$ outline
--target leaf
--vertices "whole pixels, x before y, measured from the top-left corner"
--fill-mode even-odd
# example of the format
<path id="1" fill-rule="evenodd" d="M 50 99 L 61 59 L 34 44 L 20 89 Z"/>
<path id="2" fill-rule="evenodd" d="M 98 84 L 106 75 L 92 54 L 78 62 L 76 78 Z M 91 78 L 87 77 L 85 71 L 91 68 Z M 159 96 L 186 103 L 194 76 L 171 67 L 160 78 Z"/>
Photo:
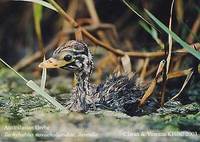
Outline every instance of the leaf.
<path id="1" fill-rule="evenodd" d="M 140 101 L 140 105 L 143 105 L 147 99 L 151 96 L 155 88 L 157 83 L 156 79 L 154 79 L 151 83 L 149 87 L 146 91 L 141 100 Z"/>
<path id="2" fill-rule="evenodd" d="M 188 83 L 192 76 L 194 72 L 193 70 L 190 70 L 190 72 L 187 76 L 184 82 L 180 91 L 171 99 L 169 100 L 174 100 L 176 98 L 181 94 L 185 87 Z"/>
<path id="3" fill-rule="evenodd" d="M 39 45 L 40 52 L 42 53 L 44 57 L 43 56 L 43 61 L 45 61 L 45 55 L 43 43 L 42 36 L 41 27 L 42 11 L 42 5 L 41 5 L 34 3 L 33 6 L 33 11 L 34 19 L 35 29 Z M 44 91 L 45 87 L 46 81 L 46 76 L 47 70 L 48 69 L 44 68 L 42 70 L 41 86 L 41 87 Z"/>
<path id="4" fill-rule="evenodd" d="M 162 60 L 159 65 L 158 70 L 157 68 L 156 78 L 158 79 L 159 78 L 161 74 L 164 69 L 164 68 L 166 61 L 164 60 Z"/>
<path id="5" fill-rule="evenodd" d="M 158 34 L 158 33 L 155 28 L 152 27 L 151 29 L 145 22 L 141 21 L 139 21 L 139 25 L 147 32 L 148 32 L 157 43 L 161 48 L 162 50 L 164 47 L 164 46 L 163 42 L 159 39 Z"/>
<path id="6" fill-rule="evenodd" d="M 143 15 L 139 13 L 136 6 L 129 0 L 122 0 L 127 7 L 128 5 L 129 9 L 130 9 L 138 16 L 147 23 L 153 27 L 153 26 L 149 21 L 145 19 Z"/>
<path id="7" fill-rule="evenodd" d="M 34 14 L 34 20 L 38 22 L 39 23 L 40 23 L 42 16 L 42 5 L 36 4 L 37 3 L 33 4 Z"/>
<path id="8" fill-rule="evenodd" d="M 149 97 L 151 96 L 155 89 L 158 81 L 158 79 L 161 75 L 161 74 L 163 71 L 165 64 L 165 60 L 162 60 L 159 65 L 156 75 L 156 76 L 152 81 L 149 87 L 146 91 L 141 100 L 140 101 L 140 106 L 144 104 Z"/>
<path id="9" fill-rule="evenodd" d="M 22 79 L 26 82 L 28 82 L 28 80 L 26 79 L 13 68 L 2 59 L 0 57 L 0 61 L 10 69 L 15 73 Z"/>
<path id="10" fill-rule="evenodd" d="M 47 69 L 45 68 L 43 68 L 42 71 L 41 83 L 41 87 L 44 91 L 45 89 L 46 79 Z M 46 60 L 44 55 L 43 62 Z"/>
<path id="11" fill-rule="evenodd" d="M 145 8 L 145 11 L 150 18 L 161 28 L 168 34 L 170 34 L 175 41 L 177 42 L 190 53 L 200 60 L 200 53 L 195 50 L 196 49 L 191 48 L 189 44 L 188 44 L 184 41 L 178 36 L 173 32 L 172 31 L 168 31 L 170 30 L 161 22 L 147 10 Z M 122 0 L 132 11 L 147 23 L 150 25 L 158 31 L 160 30 L 157 29 L 149 22 L 140 14 L 134 9 L 138 8 L 129 0 Z"/>
<path id="12" fill-rule="evenodd" d="M 33 8 L 34 22 L 35 29 L 38 41 L 39 48 L 40 50 L 43 54 L 44 56 L 44 50 L 42 37 L 41 26 L 40 26 L 42 15 L 42 6 L 38 4 L 33 4 Z"/>
<path id="13" fill-rule="evenodd" d="M 171 57 L 172 50 L 172 46 L 173 42 L 172 44 L 172 38 L 170 34 L 168 34 L 168 45 L 169 43 L 168 53 L 166 67 L 166 74 L 168 74 L 170 65 Z M 172 26 L 172 16 L 173 12 L 174 0 L 173 0 L 171 4 L 170 14 L 169 23 L 169 31 L 172 31 L 171 24 Z"/>
<path id="14" fill-rule="evenodd" d="M 171 31 L 159 20 L 147 10 L 145 10 L 147 14 L 148 14 L 150 18 L 152 18 L 155 23 L 163 30 L 168 34 L 170 34 L 174 40 L 178 43 L 190 53 L 194 56 L 200 60 L 200 52 L 197 51 L 184 41 L 177 35 L 172 31 Z"/>
<path id="15" fill-rule="evenodd" d="M 40 25 L 42 16 L 42 6 L 38 4 L 33 3 L 35 4 L 33 4 L 33 9 L 34 23 L 36 34 L 38 39 L 39 47 L 42 53 L 43 52 L 44 53 L 42 38 L 41 27 Z"/>
<path id="16" fill-rule="evenodd" d="M 147 32 L 151 35 L 152 35 L 151 32 L 152 32 L 150 28 L 145 22 L 141 21 L 139 21 L 139 25 Z"/>
<path id="17" fill-rule="evenodd" d="M 42 90 L 36 83 L 31 80 L 29 81 L 26 79 L 13 68 L 3 60 L 0 58 L 0 61 L 4 64 L 10 69 L 17 74 L 20 78 L 24 80 L 27 86 L 34 90 L 35 92 L 43 97 L 53 105 L 59 110 L 66 110 L 64 106 L 63 106 L 52 97 Z"/>
<path id="18" fill-rule="evenodd" d="M 54 9 L 56 8 L 49 3 L 45 1 L 41 0 L 12 0 L 15 1 L 19 1 L 30 2 L 39 4 L 43 6 L 52 10 L 57 11 L 57 9 Z"/>
<path id="19" fill-rule="evenodd" d="M 31 80 L 27 82 L 26 85 L 32 89 L 47 100 L 52 104 L 55 106 L 56 106 L 57 109 L 61 110 L 65 110 L 65 107 L 63 106 L 59 103 L 52 97 L 42 90 L 36 83 Z"/>
<path id="20" fill-rule="evenodd" d="M 158 35 L 157 31 L 153 28 L 152 27 L 151 33 L 153 38 L 157 41 L 158 37 Z"/>
<path id="21" fill-rule="evenodd" d="M 131 73 L 132 70 L 130 58 L 128 55 L 124 55 L 121 59 L 123 69 L 125 73 Z"/>

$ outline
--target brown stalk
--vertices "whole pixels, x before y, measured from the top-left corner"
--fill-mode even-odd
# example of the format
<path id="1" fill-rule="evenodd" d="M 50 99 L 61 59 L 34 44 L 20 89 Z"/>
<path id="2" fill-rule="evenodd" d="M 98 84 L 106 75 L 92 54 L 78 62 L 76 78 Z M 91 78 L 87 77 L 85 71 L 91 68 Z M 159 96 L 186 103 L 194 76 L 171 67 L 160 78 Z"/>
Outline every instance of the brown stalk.
<path id="1" fill-rule="evenodd" d="M 130 56 L 137 57 L 150 57 L 148 58 L 153 57 L 161 57 L 165 55 L 165 52 L 163 51 L 147 52 L 133 51 L 129 52 L 123 52 L 126 54 Z M 178 53 L 183 53 L 183 54 L 187 53 L 187 51 L 183 49 L 180 49 L 172 52 L 173 54 Z"/>
<path id="2" fill-rule="evenodd" d="M 194 72 L 192 69 L 188 74 L 182 86 L 182 87 L 178 93 L 172 98 L 170 99 L 172 100 L 176 99 L 182 92 L 188 83 L 192 76 Z"/>
<path id="3" fill-rule="evenodd" d="M 176 13 L 176 18 L 179 23 L 181 23 L 183 21 L 184 13 L 184 8 L 183 3 L 184 5 L 183 0 L 177 0 L 175 1 L 175 5 L 176 9 L 175 7 Z"/>
<path id="4" fill-rule="evenodd" d="M 89 39 L 95 44 L 103 47 L 116 55 L 120 56 L 124 56 L 125 54 L 129 56 L 138 57 L 142 57 L 140 58 L 147 57 L 157 57 L 164 56 L 164 52 L 160 51 L 156 52 L 134 52 L 136 51 L 130 52 L 124 52 L 118 49 L 115 49 L 113 48 L 109 45 L 104 43 L 93 36 L 84 28 L 80 27 L 78 23 L 66 13 L 65 12 L 54 0 L 48 0 L 59 12 L 75 29 L 79 27 L 81 30 L 83 35 L 84 35 Z M 42 55 L 43 54 L 37 52 L 33 54 L 33 57 L 24 58 L 19 62 L 15 65 L 15 69 L 18 70 L 23 68 L 30 64 L 34 61 L 40 58 Z M 95 27 L 96 26 L 88 26 L 88 30 L 92 30 L 96 28 L 101 28 L 102 25 L 102 29 L 103 28 L 109 28 L 113 26 L 110 24 L 104 24 L 103 26 L 102 24 Z M 59 33 L 59 38 L 53 39 L 57 41 L 58 41 L 61 35 L 69 33 L 73 33 L 76 31 L 72 29 L 69 30 L 71 31 L 62 32 L 64 33 Z M 186 53 L 188 52 L 183 49 L 175 51 L 172 53 Z M 47 48 L 45 51 L 45 53 L 51 49 L 52 49 L 52 46 L 51 47 L 51 48 Z M 55 41 L 53 41 L 47 46 L 51 45 L 53 42 L 55 46 Z"/>
<path id="5" fill-rule="evenodd" d="M 82 41 L 83 40 L 82 29 L 81 28 L 77 28 L 75 34 L 75 39 L 79 41 Z"/>
<path id="6" fill-rule="evenodd" d="M 171 57 L 172 49 L 172 37 L 169 33 L 168 38 L 168 45 L 169 43 L 168 53 L 166 67 L 166 74 L 168 74 L 169 70 Z M 169 27 L 168 27 L 171 32 L 172 28 L 172 26 L 171 28 L 172 24 L 172 18 L 173 10 L 174 0 L 173 0 L 171 4 L 170 14 L 169 23 Z"/>
<path id="7" fill-rule="evenodd" d="M 188 36 L 186 41 L 191 44 L 194 40 L 194 34 L 195 36 L 197 32 L 198 33 L 200 26 L 200 14 L 199 14 L 196 20 L 193 25 L 190 33 L 189 36 Z"/>
<path id="8" fill-rule="evenodd" d="M 162 60 L 159 65 L 156 75 L 156 76 L 152 81 L 149 87 L 146 91 L 142 98 L 141 98 L 139 106 L 142 106 L 146 101 L 153 93 L 153 92 L 155 89 L 156 85 L 158 81 L 158 78 L 160 78 L 164 69 L 165 64 L 166 64 L 165 60 Z"/>
<path id="9" fill-rule="evenodd" d="M 142 70 L 140 76 L 141 80 L 143 81 L 145 77 L 147 70 L 148 65 L 150 60 L 148 59 L 150 58 L 146 58 L 144 62 Z"/>
<path id="10" fill-rule="evenodd" d="M 116 56 L 111 52 L 109 52 L 108 55 L 107 55 L 100 60 L 98 64 L 97 71 L 97 83 L 99 83 L 101 79 L 102 71 L 103 70 L 109 66 L 110 67 L 113 69 L 117 66 L 121 65 L 118 60 Z M 96 10 L 95 5 L 93 0 L 85 0 L 85 3 L 88 9 L 90 15 L 92 19 L 93 23 L 94 26 L 98 26 L 102 25 L 99 18 L 98 14 Z M 97 35 L 98 35 L 102 42 L 110 46 L 111 46 L 111 42 L 109 40 L 106 36 L 105 31 L 104 31 L 100 29 L 100 30 L 97 31 Z M 116 32 L 115 27 L 116 26 L 112 25 L 113 26 L 108 29 L 111 29 L 111 33 L 109 37 L 111 38 L 114 37 L 116 38 L 117 36 Z M 115 42 L 116 41 L 112 42 L 115 43 Z"/>
<path id="11" fill-rule="evenodd" d="M 168 43 L 169 45 L 168 50 L 168 54 L 166 59 L 166 63 L 164 68 L 163 70 L 163 74 L 162 76 L 163 80 L 161 89 L 160 93 L 161 91 L 160 95 L 161 93 L 161 106 L 165 105 L 164 104 L 165 91 L 166 87 L 167 75 L 169 71 L 171 59 L 172 49 L 172 37 L 169 33 L 168 38 Z M 172 27 L 172 16 L 173 12 L 174 0 L 172 0 L 170 11 L 169 24 L 168 29 L 169 27 L 169 31 L 171 31 Z M 165 49 L 166 51 L 166 46 Z"/>
<path id="12" fill-rule="evenodd" d="M 86 5 L 88 9 L 94 23 L 95 24 L 100 24 L 100 21 L 97 13 L 94 5 L 94 1 L 92 0 L 85 0 Z"/>
<path id="13" fill-rule="evenodd" d="M 188 69 L 180 71 L 176 71 L 172 72 L 167 75 L 167 80 L 176 78 L 181 77 L 187 76 L 191 71 L 193 69 L 191 68 Z M 159 78 L 158 81 L 158 83 L 162 82 L 162 78 Z M 200 73 L 200 68 L 198 68 L 198 72 Z"/>
<path id="14" fill-rule="evenodd" d="M 54 0 L 48 0 L 50 4 L 51 3 L 58 11 L 60 15 L 61 13 L 61 17 L 62 16 L 75 28 L 82 28 L 82 31 L 83 35 L 84 35 L 95 44 L 103 47 L 109 51 L 110 51 L 117 55 L 121 55 L 121 56 L 125 55 L 123 51 L 119 50 L 117 50 L 113 48 L 107 44 L 104 43 L 99 40 L 89 33 L 88 31 L 81 27 L 80 26 L 77 22 L 64 11 Z"/>
<path id="15" fill-rule="evenodd" d="M 73 19 L 75 17 L 78 6 L 78 0 L 70 0 L 69 3 L 69 5 L 66 11 Z M 67 31 L 65 30 L 71 29 L 73 28 L 71 24 L 67 21 L 62 19 L 63 20 L 62 23 L 62 31 Z M 59 45 L 63 43 L 64 42 L 69 40 L 69 36 L 68 35 L 66 36 L 61 36 L 59 40 Z M 73 30 L 73 34 L 75 31 L 76 30 Z"/>
<path id="16" fill-rule="evenodd" d="M 153 79 L 149 87 L 140 101 L 139 107 L 140 105 L 141 107 L 152 94 L 155 88 L 157 83 L 156 79 Z"/>
<path id="17" fill-rule="evenodd" d="M 60 15 L 61 14 L 71 25 L 75 28 L 79 27 L 78 23 L 70 16 L 53 0 L 48 0 L 50 4 L 51 3 L 58 11 Z"/>
<path id="18" fill-rule="evenodd" d="M 78 9 L 78 0 L 70 0 L 69 3 L 69 5 L 66 11 L 66 13 L 68 13 L 73 19 L 75 17 L 77 9 Z M 64 30 L 68 29 L 70 26 L 70 29 L 72 25 L 67 21 L 65 19 L 63 22 L 63 28 L 62 26 L 63 30 Z"/>

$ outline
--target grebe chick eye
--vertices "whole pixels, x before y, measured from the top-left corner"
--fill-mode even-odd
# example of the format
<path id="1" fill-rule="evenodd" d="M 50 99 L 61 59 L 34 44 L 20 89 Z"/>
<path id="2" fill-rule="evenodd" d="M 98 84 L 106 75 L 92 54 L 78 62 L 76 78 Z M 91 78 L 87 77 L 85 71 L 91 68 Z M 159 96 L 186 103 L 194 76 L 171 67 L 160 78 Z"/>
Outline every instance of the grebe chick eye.
<path id="1" fill-rule="evenodd" d="M 65 56 L 64 55 L 64 60 L 67 61 L 71 61 L 72 60 L 72 56 L 68 54 Z"/>

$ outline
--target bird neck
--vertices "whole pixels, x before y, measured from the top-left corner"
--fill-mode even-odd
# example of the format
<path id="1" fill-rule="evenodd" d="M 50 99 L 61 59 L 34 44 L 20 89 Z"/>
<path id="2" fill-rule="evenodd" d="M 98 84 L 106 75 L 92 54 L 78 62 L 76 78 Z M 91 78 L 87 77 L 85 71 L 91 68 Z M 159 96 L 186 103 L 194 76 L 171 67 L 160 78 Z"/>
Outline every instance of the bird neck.
<path id="1" fill-rule="evenodd" d="M 77 82 L 76 80 L 77 84 L 76 82 L 76 87 L 80 92 L 82 95 L 89 95 L 90 85 L 89 79 L 90 75 L 84 72 L 79 73 L 75 74 L 76 78 Z"/>
<path id="2" fill-rule="evenodd" d="M 79 91 L 81 95 L 82 93 L 82 96 L 91 95 L 91 85 L 89 81 L 89 79 L 92 73 L 93 67 L 93 62 L 92 57 L 90 53 L 88 53 L 88 59 L 85 59 L 84 63 L 83 61 L 83 68 L 82 70 L 75 73 L 76 78 L 77 80 L 76 87 Z"/>
<path id="3" fill-rule="evenodd" d="M 91 98 L 88 96 L 92 96 L 92 86 L 89 81 L 90 76 L 92 72 L 93 67 L 93 63 L 91 54 L 89 52 L 88 54 L 88 59 L 83 62 L 82 66 L 83 66 L 82 70 L 75 72 L 76 84 L 73 90 L 73 94 L 72 92 L 73 97 L 75 97 L 75 101 L 74 104 L 76 108 L 76 110 L 83 111 L 87 111 L 88 107 L 88 98 Z"/>
<path id="4" fill-rule="evenodd" d="M 74 106 L 76 111 L 80 111 L 80 112 L 84 111 L 84 112 L 88 110 L 87 100 L 86 100 L 88 95 L 91 95 L 91 87 L 89 81 L 89 75 L 88 75 L 84 73 L 76 73 L 75 76 L 76 80 L 76 84 L 74 88 L 73 89 L 72 95 L 74 99 L 72 100 L 74 100 L 73 105 Z"/>

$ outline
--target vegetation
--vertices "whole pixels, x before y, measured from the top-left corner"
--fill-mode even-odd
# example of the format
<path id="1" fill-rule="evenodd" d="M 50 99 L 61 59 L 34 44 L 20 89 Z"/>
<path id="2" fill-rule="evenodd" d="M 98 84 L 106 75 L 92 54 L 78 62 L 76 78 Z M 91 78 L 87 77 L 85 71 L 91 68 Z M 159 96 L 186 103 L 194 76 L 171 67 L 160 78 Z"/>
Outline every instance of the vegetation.
<path id="1" fill-rule="evenodd" d="M 49 0 L 45 1 L 41 0 L 21 0 L 17 1 L 1 1 L 0 15 L 2 19 L 0 23 L 0 57 L 2 64 L 0 64 L 0 127 L 1 141 L 73 141 L 77 135 L 79 140 L 86 141 L 90 139 L 97 141 L 131 141 L 135 139 L 139 141 L 159 141 L 159 138 L 139 137 L 137 136 L 165 136 L 162 138 L 167 140 L 167 136 L 182 136 L 180 137 L 171 137 L 172 141 L 198 141 L 198 135 L 200 131 L 200 67 L 199 63 L 200 57 L 200 37 L 199 33 L 200 25 L 200 16 L 199 1 L 192 0 L 186 1 L 182 0 L 162 1 L 146 1 L 118 0 L 114 1 L 98 0 Z M 141 107 L 151 96 L 159 101 L 160 107 L 157 111 L 151 114 L 138 117 L 135 116 L 131 117 L 119 112 L 113 112 L 104 110 L 84 113 L 68 112 L 64 106 L 71 95 L 71 91 L 73 84 L 73 74 L 60 70 L 53 70 L 39 69 L 37 65 L 51 55 L 53 50 L 63 43 L 71 39 L 83 40 L 90 45 L 96 63 L 92 81 L 98 83 L 105 81 L 111 75 L 115 73 L 128 73 L 135 72 L 147 87 L 146 91 L 140 102 Z"/>

